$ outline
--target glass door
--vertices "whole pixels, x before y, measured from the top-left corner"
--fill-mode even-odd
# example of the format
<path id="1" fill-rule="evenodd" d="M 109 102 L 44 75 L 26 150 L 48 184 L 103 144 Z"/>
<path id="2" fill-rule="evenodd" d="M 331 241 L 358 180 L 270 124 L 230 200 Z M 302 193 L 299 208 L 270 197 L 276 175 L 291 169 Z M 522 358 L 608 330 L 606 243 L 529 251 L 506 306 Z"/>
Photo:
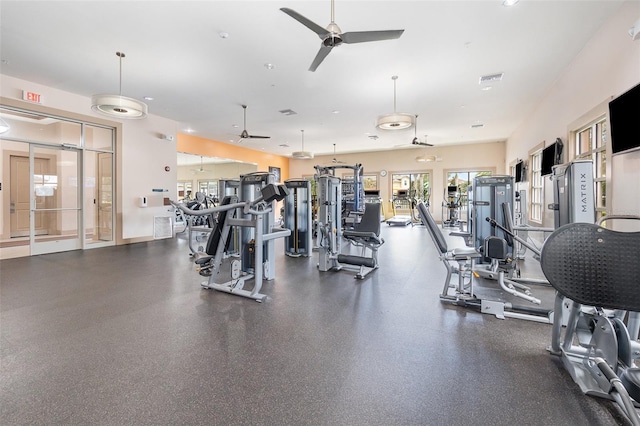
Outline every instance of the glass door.
<path id="1" fill-rule="evenodd" d="M 82 248 L 80 225 L 82 218 L 81 200 L 82 190 L 79 184 L 81 175 L 80 150 L 73 148 L 36 145 L 31 145 L 29 158 L 30 180 L 30 242 L 32 255 L 71 250 Z"/>

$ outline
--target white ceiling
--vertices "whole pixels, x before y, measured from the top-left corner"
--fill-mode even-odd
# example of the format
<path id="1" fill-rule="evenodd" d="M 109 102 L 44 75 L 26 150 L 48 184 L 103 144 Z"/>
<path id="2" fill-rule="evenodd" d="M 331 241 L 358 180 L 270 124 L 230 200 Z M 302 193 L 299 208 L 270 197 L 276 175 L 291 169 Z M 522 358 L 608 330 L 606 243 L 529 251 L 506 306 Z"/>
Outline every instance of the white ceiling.
<path id="1" fill-rule="evenodd" d="M 307 71 L 322 42 L 316 34 L 278 9 L 289 7 L 325 28 L 330 20 L 330 1 L 14 1 L 0 2 L 1 73 L 85 96 L 101 93 L 119 93 L 119 61 L 115 51 L 123 51 L 122 95 L 139 99 L 149 95 L 155 99 L 147 102 L 151 113 L 178 121 L 182 132 L 192 128 L 195 135 L 235 144 L 242 129 L 242 103 L 247 105 L 247 130 L 254 135 L 271 135 L 271 139 L 243 140 L 240 145 L 282 155 L 301 150 L 301 130 L 304 130 L 305 150 L 320 154 L 333 154 L 333 143 L 338 153 L 409 147 L 415 131 L 376 131 L 374 122 L 379 115 L 393 112 L 393 75 L 397 75 L 397 111 L 418 114 L 417 136 L 437 145 L 505 140 L 531 111 L 561 73 L 603 23 L 621 5 L 621 1 L 546 1 L 522 0 L 514 7 L 504 7 L 501 1 L 335 1 L 335 20 L 344 32 L 405 29 L 403 36 L 394 40 L 336 46 L 315 73 Z M 504 72 L 504 79 L 483 92 L 479 76 Z M 285 117 L 279 110 L 293 109 L 298 114 Z M 470 128 L 481 122 L 483 129 Z"/>

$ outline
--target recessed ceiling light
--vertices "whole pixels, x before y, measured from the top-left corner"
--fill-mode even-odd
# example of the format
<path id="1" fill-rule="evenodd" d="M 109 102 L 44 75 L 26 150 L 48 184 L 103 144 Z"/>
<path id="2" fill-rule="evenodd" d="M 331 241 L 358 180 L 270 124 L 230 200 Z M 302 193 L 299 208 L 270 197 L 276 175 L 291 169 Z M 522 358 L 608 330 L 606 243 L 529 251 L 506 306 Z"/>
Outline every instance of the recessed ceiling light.
<path id="1" fill-rule="evenodd" d="M 481 88 L 481 90 L 486 91 L 488 91 L 492 89 L 492 86 L 485 86 Z"/>
<path id="2" fill-rule="evenodd" d="M 185 132 L 190 133 L 194 133 L 195 131 L 195 130 L 191 128 L 187 128 L 186 127 Z"/>
<path id="3" fill-rule="evenodd" d="M 332 113 L 334 114 L 338 114 L 341 112 L 338 110 L 333 110 Z"/>
<path id="4" fill-rule="evenodd" d="M 142 98 L 148 101 L 150 101 L 154 100 L 154 98 L 150 96 L 145 96 Z"/>
<path id="5" fill-rule="evenodd" d="M 218 33 L 219 37 L 223 39 L 227 39 L 229 37 L 229 33 L 225 32 L 222 32 L 222 31 Z"/>
<path id="6" fill-rule="evenodd" d="M 271 70 L 275 68 L 274 64 L 269 63 L 265 63 L 264 66 L 266 69 Z"/>
<path id="7" fill-rule="evenodd" d="M 519 2 L 519 0 L 504 0 L 503 2 L 503 6 L 512 6 Z"/>
<path id="8" fill-rule="evenodd" d="M 235 124 L 233 124 L 232 127 L 235 128 L 239 128 L 239 125 Z"/>

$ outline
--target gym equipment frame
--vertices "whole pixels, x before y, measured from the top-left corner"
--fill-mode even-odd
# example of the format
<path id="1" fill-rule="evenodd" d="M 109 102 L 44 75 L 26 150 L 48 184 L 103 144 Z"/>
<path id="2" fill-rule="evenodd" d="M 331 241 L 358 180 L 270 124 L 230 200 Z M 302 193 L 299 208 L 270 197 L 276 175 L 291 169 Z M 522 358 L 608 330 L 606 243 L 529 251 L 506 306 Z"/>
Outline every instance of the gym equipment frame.
<path id="1" fill-rule="evenodd" d="M 263 251 L 265 242 L 289 236 L 291 231 L 287 229 L 272 227 L 265 232 L 264 216 L 272 212 L 274 201 L 280 201 L 289 193 L 285 185 L 268 184 L 261 188 L 261 196 L 251 201 L 238 202 L 235 196 L 226 196 L 221 205 L 214 208 L 197 211 L 193 211 L 178 203 L 172 202 L 173 205 L 188 214 L 197 215 L 212 215 L 217 213 L 218 217 L 211 232 L 207 247 L 206 253 L 197 253 L 195 263 L 199 265 L 199 273 L 204 276 L 209 276 L 209 280 L 202 283 L 202 287 L 206 289 L 212 289 L 252 299 L 261 302 L 268 297 L 260 292 L 264 274 L 267 279 L 274 274 L 274 270 L 267 270 L 265 274 L 263 261 L 265 257 Z M 247 252 L 253 252 L 253 274 L 241 270 L 241 263 L 239 259 L 233 260 L 231 266 L 231 280 L 221 284 L 215 282 L 219 273 L 226 247 L 229 241 L 230 230 L 234 226 L 254 229 L 254 246 Z M 248 280 L 253 280 L 253 288 L 247 291 L 244 287 Z M 245 218 L 237 218 L 238 213 L 245 215 Z"/>
<path id="2" fill-rule="evenodd" d="M 473 275 L 474 261 L 483 256 L 478 250 L 468 247 L 449 249 L 445 238 L 426 205 L 422 201 L 418 205 L 418 212 L 434 243 L 439 253 L 439 257 L 448 272 L 440 296 L 441 301 L 452 303 L 456 305 L 480 309 L 480 312 L 495 315 L 498 319 L 514 318 L 546 323 L 551 323 L 551 313 L 547 310 L 531 307 L 517 307 L 507 302 L 485 299 L 480 299 L 475 295 L 473 287 Z M 541 301 L 531 295 L 527 286 L 505 278 L 504 271 L 499 271 L 497 281 L 502 290 L 516 297 L 520 298 L 536 305 L 540 305 Z M 497 242 L 501 242 L 501 251 L 506 251 L 506 241 L 497 237 L 487 237 L 491 243 L 486 245 L 493 245 Z M 454 274 L 458 275 L 457 283 L 451 283 Z"/>
<path id="3" fill-rule="evenodd" d="M 541 253 L 541 263 L 543 271 L 551 284 L 557 291 L 550 352 L 561 357 L 566 369 L 585 394 L 613 400 L 633 425 L 640 425 L 640 417 L 635 407 L 640 407 L 640 343 L 638 339 L 640 324 L 640 294 L 638 290 L 640 239 L 640 232 L 619 232 L 588 223 L 570 223 L 559 228 L 547 238 Z M 571 311 L 566 320 L 566 330 L 562 333 L 564 305 Z M 607 216 L 601 221 L 615 219 L 640 219 L 634 216 Z M 627 325 L 623 320 L 628 316 Z"/>

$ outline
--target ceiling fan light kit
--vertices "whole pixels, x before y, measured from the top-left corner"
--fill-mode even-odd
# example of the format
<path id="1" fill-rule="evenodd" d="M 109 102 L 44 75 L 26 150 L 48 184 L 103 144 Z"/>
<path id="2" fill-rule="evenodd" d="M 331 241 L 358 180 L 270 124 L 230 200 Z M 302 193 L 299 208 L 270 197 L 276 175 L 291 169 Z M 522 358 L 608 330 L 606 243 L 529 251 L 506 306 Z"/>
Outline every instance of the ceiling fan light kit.
<path id="1" fill-rule="evenodd" d="M 292 154 L 292 158 L 301 159 L 310 159 L 314 158 L 314 156 L 312 152 L 306 151 L 304 149 L 304 130 L 301 130 L 302 142 L 302 150 L 300 151 L 294 151 Z"/>
<path id="2" fill-rule="evenodd" d="M 391 76 L 394 83 L 394 112 L 392 113 L 379 116 L 376 123 L 376 128 L 383 130 L 401 130 L 411 128 L 415 123 L 415 115 L 406 113 L 400 113 L 396 112 L 396 81 L 399 76 Z"/>
<path id="3" fill-rule="evenodd" d="M 120 59 L 120 71 L 119 86 L 120 90 L 118 95 L 108 94 L 98 94 L 92 96 L 92 110 L 108 116 L 129 119 L 141 119 L 146 117 L 148 113 L 148 108 L 146 104 L 142 102 L 132 98 L 122 96 L 122 59 L 126 55 L 121 52 L 115 52 Z"/>
<path id="4" fill-rule="evenodd" d="M 414 125 L 414 117 L 412 114 L 404 113 L 393 113 L 379 116 L 376 123 L 376 128 L 383 130 L 401 130 L 409 128 Z"/>
<path id="5" fill-rule="evenodd" d="M 420 162 L 431 162 L 436 161 L 436 157 L 433 155 L 424 155 L 422 156 L 417 156 L 415 159 L 415 161 Z"/>

